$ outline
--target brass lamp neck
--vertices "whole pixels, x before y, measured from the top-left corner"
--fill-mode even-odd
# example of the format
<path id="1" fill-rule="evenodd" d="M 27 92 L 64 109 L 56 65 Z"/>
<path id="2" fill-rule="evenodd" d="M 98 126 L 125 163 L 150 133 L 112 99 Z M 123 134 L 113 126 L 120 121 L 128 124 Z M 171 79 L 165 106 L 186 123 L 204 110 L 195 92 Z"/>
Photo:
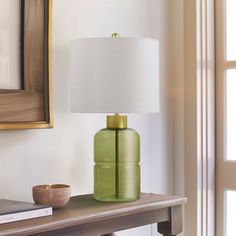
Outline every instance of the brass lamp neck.
<path id="1" fill-rule="evenodd" d="M 116 115 L 108 116 L 107 117 L 107 128 L 110 129 L 126 129 L 127 127 L 127 116 L 120 115 L 118 114 L 114 114 Z"/>

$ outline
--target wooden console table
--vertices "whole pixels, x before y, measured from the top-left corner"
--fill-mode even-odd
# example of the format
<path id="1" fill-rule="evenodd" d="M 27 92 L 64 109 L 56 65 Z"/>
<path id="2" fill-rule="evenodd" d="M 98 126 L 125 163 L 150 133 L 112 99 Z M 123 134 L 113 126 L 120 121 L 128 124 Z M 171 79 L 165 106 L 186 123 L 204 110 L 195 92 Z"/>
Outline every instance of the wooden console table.
<path id="1" fill-rule="evenodd" d="M 182 206 L 186 203 L 186 198 L 177 197 L 153 194 L 142 194 L 141 199 L 135 202 L 125 203 L 103 203 L 95 201 L 92 195 L 85 195 L 73 197 L 68 205 L 64 209 L 55 210 L 53 216 L 46 217 L 13 223 L 0 225 L 0 236 L 21 236 L 25 235 L 48 236 L 86 236 L 109 235 L 113 235 L 113 232 L 156 223 L 158 224 L 158 231 L 165 236 L 175 236 L 182 232 L 183 228 Z"/>

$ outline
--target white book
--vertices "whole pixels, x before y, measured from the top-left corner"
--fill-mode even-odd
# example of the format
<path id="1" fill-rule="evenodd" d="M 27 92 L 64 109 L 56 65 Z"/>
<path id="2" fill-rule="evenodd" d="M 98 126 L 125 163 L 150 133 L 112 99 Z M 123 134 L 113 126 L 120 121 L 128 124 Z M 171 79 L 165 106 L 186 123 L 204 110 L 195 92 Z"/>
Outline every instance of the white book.
<path id="1" fill-rule="evenodd" d="M 36 205 L 32 203 L 23 202 L 15 201 L 10 200 L 0 199 L 0 224 L 9 223 L 24 220 L 42 217 L 49 216 L 53 214 L 52 207 L 44 206 L 40 205 Z"/>

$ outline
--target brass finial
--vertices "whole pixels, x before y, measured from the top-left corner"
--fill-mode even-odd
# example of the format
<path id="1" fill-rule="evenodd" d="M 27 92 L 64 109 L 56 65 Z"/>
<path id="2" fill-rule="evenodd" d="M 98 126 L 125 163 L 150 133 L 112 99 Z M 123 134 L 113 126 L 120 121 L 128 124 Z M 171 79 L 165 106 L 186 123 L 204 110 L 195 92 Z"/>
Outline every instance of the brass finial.
<path id="1" fill-rule="evenodd" d="M 119 38 L 121 36 L 117 33 L 113 33 L 112 36 L 112 38 Z"/>

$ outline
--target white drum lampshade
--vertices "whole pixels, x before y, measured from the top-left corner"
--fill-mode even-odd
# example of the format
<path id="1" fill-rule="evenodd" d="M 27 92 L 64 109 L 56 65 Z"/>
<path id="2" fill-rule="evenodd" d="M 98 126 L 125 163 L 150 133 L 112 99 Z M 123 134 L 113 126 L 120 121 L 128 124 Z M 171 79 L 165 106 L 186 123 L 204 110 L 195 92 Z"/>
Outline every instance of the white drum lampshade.
<path id="1" fill-rule="evenodd" d="M 75 40 L 71 42 L 70 61 L 71 93 L 71 111 L 77 113 L 155 113 L 159 112 L 159 45 L 157 40 L 146 38 L 124 38 L 104 38 L 82 39 Z"/>

